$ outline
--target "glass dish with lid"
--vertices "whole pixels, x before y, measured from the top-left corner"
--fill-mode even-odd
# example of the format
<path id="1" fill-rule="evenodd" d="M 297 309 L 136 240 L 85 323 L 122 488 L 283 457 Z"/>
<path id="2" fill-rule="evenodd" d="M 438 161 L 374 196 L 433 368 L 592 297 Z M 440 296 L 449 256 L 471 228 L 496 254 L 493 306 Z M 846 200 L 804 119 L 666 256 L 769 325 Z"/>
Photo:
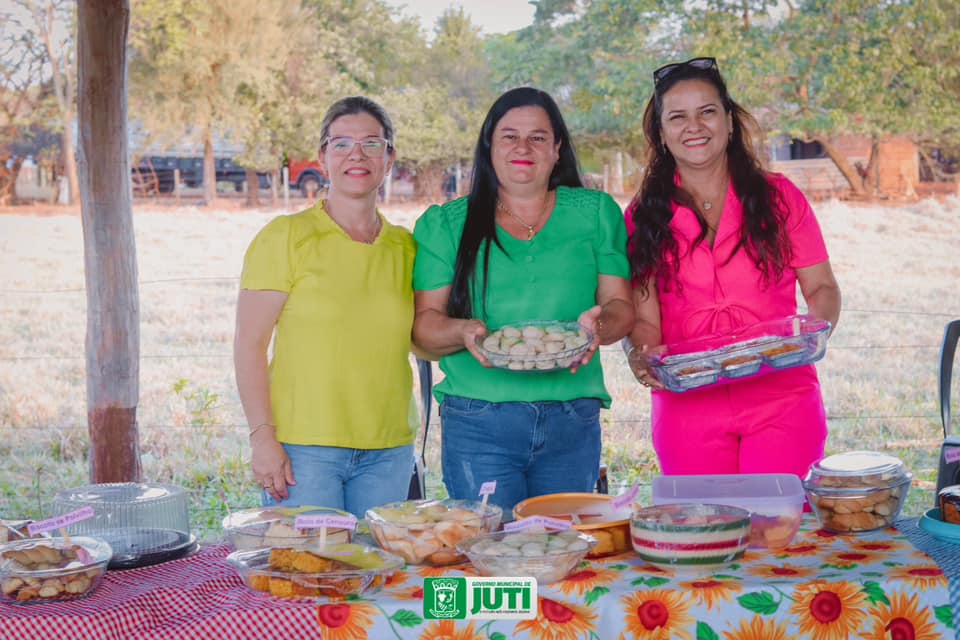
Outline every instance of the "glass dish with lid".
<path id="1" fill-rule="evenodd" d="M 185 489 L 174 485 L 158 483 L 103 483 L 62 490 L 56 494 L 53 504 L 54 515 L 61 515 L 86 507 L 93 508 L 94 516 L 67 526 L 67 532 L 71 535 L 92 536 L 106 541 L 114 550 L 109 566 L 113 570 L 151 565 L 174 559 L 197 549 L 196 537 L 190 533 L 189 522 L 188 493 Z"/>
<path id="2" fill-rule="evenodd" d="M 329 516 L 350 517 L 349 513 L 331 508 L 312 506 L 288 507 L 272 506 L 252 508 L 236 511 L 225 517 L 222 522 L 222 527 L 230 545 L 237 550 L 277 547 L 300 547 L 319 543 L 324 534 L 319 528 L 297 528 L 295 524 L 298 516 Z M 351 541 L 351 533 L 348 529 L 328 528 L 325 539 L 327 543 L 346 543 Z"/>
<path id="3" fill-rule="evenodd" d="M 912 480 L 912 474 L 898 457 L 874 451 L 854 451 L 829 456 L 812 465 L 803 483 L 807 496 L 823 528 L 827 530 L 842 533 L 869 531 L 889 526 L 894 522 L 904 502 Z"/>

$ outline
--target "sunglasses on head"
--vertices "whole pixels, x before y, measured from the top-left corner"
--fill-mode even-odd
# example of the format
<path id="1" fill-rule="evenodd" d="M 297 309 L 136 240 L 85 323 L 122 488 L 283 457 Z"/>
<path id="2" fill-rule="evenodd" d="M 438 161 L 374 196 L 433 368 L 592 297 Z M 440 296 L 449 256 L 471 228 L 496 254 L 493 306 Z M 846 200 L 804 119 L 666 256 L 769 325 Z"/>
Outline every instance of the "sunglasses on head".
<path id="1" fill-rule="evenodd" d="M 677 69 L 686 67 L 703 70 L 718 70 L 717 60 L 712 57 L 697 57 L 684 62 L 672 63 L 662 66 L 653 72 L 654 82 L 655 86 L 657 85 Z"/>

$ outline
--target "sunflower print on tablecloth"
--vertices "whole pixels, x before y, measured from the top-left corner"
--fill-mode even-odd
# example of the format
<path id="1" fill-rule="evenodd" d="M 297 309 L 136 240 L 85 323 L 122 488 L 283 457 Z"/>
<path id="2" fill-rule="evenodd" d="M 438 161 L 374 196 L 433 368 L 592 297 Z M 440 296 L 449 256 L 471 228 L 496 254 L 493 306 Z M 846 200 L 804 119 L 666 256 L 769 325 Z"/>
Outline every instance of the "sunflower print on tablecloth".
<path id="1" fill-rule="evenodd" d="M 373 620 L 377 613 L 377 609 L 373 605 L 359 601 L 352 601 L 333 604 L 325 604 L 317 606 L 317 617 L 322 639 L 327 640 L 366 640 L 368 636 L 368 631 L 373 624 Z"/>
<path id="2" fill-rule="evenodd" d="M 515 633 L 519 634 L 523 632 L 529 633 L 530 640 L 579 640 L 588 636 L 594 631 L 597 614 L 587 607 L 572 603 L 543 597 L 538 597 L 538 616 L 534 619 L 521 621 L 515 627 Z"/>

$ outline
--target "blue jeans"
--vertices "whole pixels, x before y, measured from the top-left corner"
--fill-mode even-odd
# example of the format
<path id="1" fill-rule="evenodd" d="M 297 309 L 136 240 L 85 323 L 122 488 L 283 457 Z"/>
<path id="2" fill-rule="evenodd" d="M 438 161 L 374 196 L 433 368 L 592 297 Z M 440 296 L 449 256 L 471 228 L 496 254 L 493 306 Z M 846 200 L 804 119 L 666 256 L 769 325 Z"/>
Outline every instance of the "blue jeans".
<path id="1" fill-rule="evenodd" d="M 496 492 L 487 500 L 502 507 L 504 521 L 513 520 L 512 510 L 515 504 L 529 497 L 560 492 L 592 492 L 598 477 L 601 442 L 599 418 L 600 399 L 588 398 L 562 402 L 491 402 L 447 395 L 440 408 L 442 424 L 442 469 L 444 482 L 451 498 L 477 500 L 481 483 L 496 480 Z"/>
<path id="2" fill-rule="evenodd" d="M 264 506 L 279 504 L 287 506 L 324 506 L 348 511 L 358 518 L 363 518 L 367 509 L 390 502 L 406 500 L 414 462 L 413 445 L 382 449 L 367 450 L 337 447 L 282 444 L 291 462 L 296 485 L 288 485 L 289 498 L 281 502 L 274 501 L 267 492 L 262 492 L 262 502 Z"/>

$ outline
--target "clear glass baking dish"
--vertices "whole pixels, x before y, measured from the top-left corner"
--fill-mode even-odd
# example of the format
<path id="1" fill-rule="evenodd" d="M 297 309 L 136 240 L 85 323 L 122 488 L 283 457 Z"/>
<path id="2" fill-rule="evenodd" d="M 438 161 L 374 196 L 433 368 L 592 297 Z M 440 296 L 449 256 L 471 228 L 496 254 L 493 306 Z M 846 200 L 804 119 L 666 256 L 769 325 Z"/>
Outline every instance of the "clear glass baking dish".
<path id="1" fill-rule="evenodd" d="M 733 333 L 710 336 L 695 340 L 658 346 L 646 354 L 640 354 L 638 349 L 632 352 L 631 357 L 645 358 L 657 379 L 670 391 L 679 392 L 760 376 L 780 370 L 811 364 L 824 357 L 831 326 L 829 322 L 806 315 L 796 315 L 755 324 Z"/>

